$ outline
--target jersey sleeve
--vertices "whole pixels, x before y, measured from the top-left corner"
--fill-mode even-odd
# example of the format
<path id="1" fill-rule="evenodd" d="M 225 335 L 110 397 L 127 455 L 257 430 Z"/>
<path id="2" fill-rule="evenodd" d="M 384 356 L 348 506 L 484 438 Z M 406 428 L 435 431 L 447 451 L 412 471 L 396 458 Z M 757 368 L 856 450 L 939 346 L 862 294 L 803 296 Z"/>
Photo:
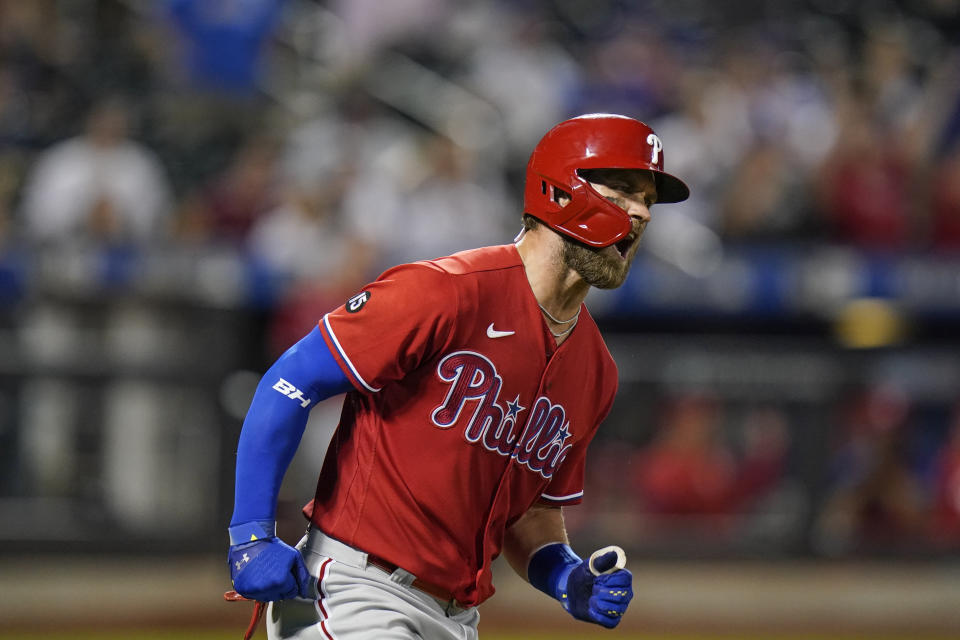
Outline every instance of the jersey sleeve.
<path id="1" fill-rule="evenodd" d="M 391 269 L 341 306 L 325 315 L 319 324 L 325 340 L 342 370 L 357 390 L 363 392 L 377 392 L 384 386 L 403 377 L 446 345 L 451 337 L 457 312 L 458 300 L 452 276 L 434 266 L 423 264 L 407 264 Z"/>
<path id="2" fill-rule="evenodd" d="M 581 441 L 575 444 L 569 451 L 567 456 L 555 473 L 547 487 L 541 494 L 539 502 L 555 506 L 573 505 L 581 502 L 584 494 L 583 485 L 585 469 L 585 463 L 586 443 Z"/>
<path id="3" fill-rule="evenodd" d="M 586 436 L 577 440 L 570 449 L 562 462 L 557 469 L 546 488 L 541 494 L 539 502 L 555 506 L 562 506 L 578 504 L 582 501 L 584 493 L 584 480 L 587 449 L 599 426 L 610 412 L 615 395 L 615 386 L 614 393 L 610 394 L 606 402 L 602 407 L 591 429 Z"/>

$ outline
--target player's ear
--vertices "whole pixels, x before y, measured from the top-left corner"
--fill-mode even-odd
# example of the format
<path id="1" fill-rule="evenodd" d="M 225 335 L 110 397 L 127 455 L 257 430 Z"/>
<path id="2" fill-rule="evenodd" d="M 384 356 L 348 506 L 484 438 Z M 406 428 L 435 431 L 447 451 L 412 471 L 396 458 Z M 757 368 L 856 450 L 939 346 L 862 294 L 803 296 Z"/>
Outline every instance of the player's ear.
<path id="1" fill-rule="evenodd" d="M 571 194 L 566 191 L 551 185 L 548 188 L 552 191 L 551 195 L 551 199 L 561 207 L 565 207 L 572 199 Z"/>

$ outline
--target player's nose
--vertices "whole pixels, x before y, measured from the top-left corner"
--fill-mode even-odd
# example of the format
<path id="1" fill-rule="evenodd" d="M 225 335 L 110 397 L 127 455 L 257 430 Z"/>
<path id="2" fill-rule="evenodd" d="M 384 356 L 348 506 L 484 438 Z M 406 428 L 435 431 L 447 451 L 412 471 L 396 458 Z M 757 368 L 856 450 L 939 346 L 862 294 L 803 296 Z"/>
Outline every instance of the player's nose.
<path id="1" fill-rule="evenodd" d="M 644 223 L 649 222 L 651 215 L 649 208 L 645 203 L 645 202 L 639 199 L 631 199 L 627 212 L 632 218 Z"/>

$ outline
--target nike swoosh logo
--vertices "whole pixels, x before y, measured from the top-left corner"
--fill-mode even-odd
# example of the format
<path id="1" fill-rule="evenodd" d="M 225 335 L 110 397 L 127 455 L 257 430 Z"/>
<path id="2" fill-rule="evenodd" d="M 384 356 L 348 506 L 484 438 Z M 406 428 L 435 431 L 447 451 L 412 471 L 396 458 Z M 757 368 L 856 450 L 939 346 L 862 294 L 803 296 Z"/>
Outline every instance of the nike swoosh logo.
<path id="1" fill-rule="evenodd" d="M 488 337 L 494 339 L 508 336 L 513 335 L 516 331 L 499 331 L 494 328 L 494 323 L 491 323 L 487 328 L 486 333 Z"/>

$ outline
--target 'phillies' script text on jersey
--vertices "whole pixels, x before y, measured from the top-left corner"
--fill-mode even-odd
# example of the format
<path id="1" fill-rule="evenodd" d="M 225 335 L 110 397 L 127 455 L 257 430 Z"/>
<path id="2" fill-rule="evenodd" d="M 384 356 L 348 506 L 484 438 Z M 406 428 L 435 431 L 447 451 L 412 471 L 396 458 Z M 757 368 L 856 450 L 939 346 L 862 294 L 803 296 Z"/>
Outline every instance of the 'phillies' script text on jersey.
<path id="1" fill-rule="evenodd" d="M 458 351 L 448 355 L 441 360 L 437 368 L 438 377 L 451 385 L 444 402 L 431 413 L 432 423 L 441 428 L 450 428 L 456 424 L 468 400 L 476 401 L 464 432 L 465 439 L 472 444 L 481 443 L 488 450 L 510 457 L 546 478 L 551 478 L 555 470 L 563 461 L 571 445 L 565 444 L 571 435 L 563 406 L 552 402 L 545 396 L 538 397 L 521 432 L 518 427 L 517 414 L 525 408 L 519 405 L 519 396 L 509 405 L 506 412 L 498 402 L 502 381 L 493 363 L 483 355 L 469 351 Z"/>

